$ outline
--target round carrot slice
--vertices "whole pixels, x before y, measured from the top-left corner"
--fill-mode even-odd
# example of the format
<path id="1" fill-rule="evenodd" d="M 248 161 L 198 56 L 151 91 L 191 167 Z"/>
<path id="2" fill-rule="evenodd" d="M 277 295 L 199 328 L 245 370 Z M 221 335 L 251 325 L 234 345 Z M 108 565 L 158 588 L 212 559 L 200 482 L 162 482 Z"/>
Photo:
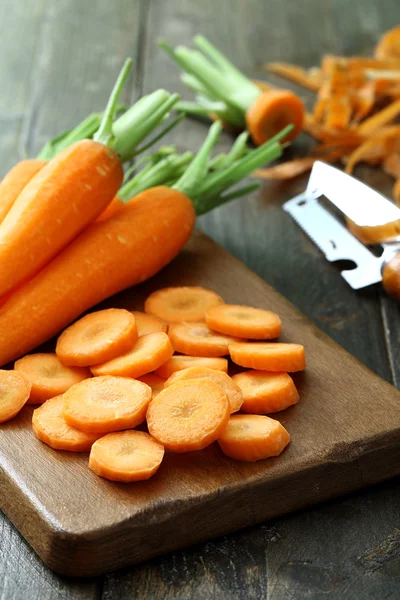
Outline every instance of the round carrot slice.
<path id="1" fill-rule="evenodd" d="M 168 327 L 167 323 L 158 318 L 153 315 L 148 314 L 138 311 L 131 311 L 134 317 L 135 317 L 136 325 L 139 337 L 152 333 L 159 332 L 167 332 Z"/>
<path id="2" fill-rule="evenodd" d="M 69 425 L 65 420 L 63 416 L 63 409 L 64 403 L 63 396 L 60 395 L 56 397 L 48 400 L 41 406 L 33 411 L 32 422 L 33 431 L 36 437 L 43 442 L 54 449 L 76 452 L 84 452 L 89 451 L 92 445 L 102 434 L 86 433 Z"/>
<path id="3" fill-rule="evenodd" d="M 95 442 L 92 447 L 89 460 L 89 467 L 98 475 L 111 481 L 128 482 L 147 480 L 157 471 L 163 459 L 164 449 L 162 445 L 145 432 L 137 431 L 124 431 L 116 433 L 110 433 Z"/>
<path id="4" fill-rule="evenodd" d="M 235 415 L 231 416 L 218 441 L 219 444 L 224 454 L 234 459 L 249 462 L 254 462 L 258 460 L 267 458 L 279 455 L 290 441 L 290 436 L 286 429 L 277 421 L 266 416 L 254 415 Z"/>
<path id="5" fill-rule="evenodd" d="M 213 291 L 199 287 L 174 287 L 166 288 L 153 292 L 146 300 L 144 309 L 146 313 L 154 314 L 169 323 L 174 323 L 186 321 L 198 321 L 203 319 L 206 310 L 212 306 L 223 304 L 223 299 Z"/>
<path id="6" fill-rule="evenodd" d="M 208 326 L 213 330 L 228 335 L 235 336 L 240 338 L 261 339 L 272 339 L 280 336 L 281 324 L 281 320 L 275 313 L 268 311 L 247 306 L 233 305 L 220 305 L 208 309 L 205 314 L 205 319 Z"/>
<path id="7" fill-rule="evenodd" d="M 91 367 L 92 374 L 96 376 L 103 375 L 111 375 L 136 378 L 155 370 L 167 361 L 173 354 L 173 347 L 167 334 L 163 332 L 156 332 L 139 338 L 132 350 L 121 356 L 110 361 Z"/>
<path id="8" fill-rule="evenodd" d="M 241 408 L 243 401 L 243 396 L 242 391 L 240 388 L 227 373 L 204 367 L 189 367 L 189 368 L 175 372 L 165 383 L 165 388 L 179 381 L 189 379 L 206 378 L 212 380 L 226 393 L 230 406 L 230 413 L 236 412 Z"/>
<path id="9" fill-rule="evenodd" d="M 72 366 L 89 366 L 110 360 L 126 352 L 132 348 L 138 337 L 134 314 L 124 309 L 111 308 L 91 313 L 76 322 L 65 330 L 58 339 L 56 349 L 56 354 L 65 365 Z"/>
<path id="10" fill-rule="evenodd" d="M 203 449 L 219 437 L 228 420 L 230 412 L 230 406 L 225 392 L 210 379 L 200 378 L 201 379 L 180 381 L 163 390 L 150 404 L 147 413 L 147 423 L 150 434 L 168 449 L 177 452 L 184 452 Z"/>
<path id="11" fill-rule="evenodd" d="M 302 370 L 306 367 L 305 355 L 303 346 L 299 344 L 275 343 L 243 343 L 233 343 L 229 347 L 230 354 L 232 361 L 239 365 L 253 369 L 260 370 L 278 372 L 294 372 Z"/>
<path id="12" fill-rule="evenodd" d="M 38 353 L 25 356 L 15 362 L 14 369 L 23 373 L 28 379 L 31 382 L 32 386 L 28 404 L 40 404 L 51 398 L 64 393 L 73 385 L 86 379 L 91 377 L 90 369 L 75 367 L 66 367 L 55 354 L 49 353 Z"/>
<path id="13" fill-rule="evenodd" d="M 6 422 L 16 416 L 18 413 L 26 403 L 29 397 L 31 389 L 31 384 L 27 377 L 22 373 L 16 371 L 4 370 L 0 370 L 0 423 Z"/>
<path id="14" fill-rule="evenodd" d="M 176 351 L 189 355 L 194 355 L 202 357 L 219 357 L 229 354 L 229 345 L 239 340 L 236 338 L 216 333 L 210 330 L 208 326 L 203 322 L 195 322 L 191 323 L 178 323 L 170 324 L 168 330 L 168 335 Z"/>
<path id="15" fill-rule="evenodd" d="M 242 391 L 244 400 L 240 411 L 253 414 L 268 414 L 284 410 L 290 406 L 297 403 L 299 399 L 299 394 L 291 377 L 286 373 L 260 371 L 252 370 L 235 375 L 231 378 L 239 387 Z"/>
<path id="16" fill-rule="evenodd" d="M 155 374 L 165 379 L 167 379 L 174 373 L 183 369 L 186 369 L 190 367 L 204 367 L 221 371 L 226 372 L 228 371 L 228 361 L 224 358 L 213 358 L 190 356 L 183 356 L 177 355 L 173 356 L 155 371 Z"/>
<path id="17" fill-rule="evenodd" d="M 144 421 L 148 404 L 151 399 L 151 390 L 149 386 L 136 380 L 120 377 L 105 376 L 90 379 L 75 385 L 64 394 L 64 401 L 63 416 L 69 425 L 88 433 L 106 433 L 135 427 Z"/>
<path id="18" fill-rule="evenodd" d="M 136 378 L 140 381 L 144 383 L 150 387 L 152 391 L 152 398 L 155 398 L 164 388 L 165 379 L 158 376 L 152 373 Z"/>

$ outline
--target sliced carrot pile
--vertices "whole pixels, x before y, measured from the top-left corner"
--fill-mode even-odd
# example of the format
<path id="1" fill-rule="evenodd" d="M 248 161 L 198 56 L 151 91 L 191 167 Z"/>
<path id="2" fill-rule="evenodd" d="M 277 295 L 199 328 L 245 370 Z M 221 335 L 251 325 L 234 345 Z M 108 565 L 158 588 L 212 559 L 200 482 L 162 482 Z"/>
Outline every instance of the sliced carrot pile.
<path id="1" fill-rule="evenodd" d="M 153 315 L 147 314 L 143 312 L 139 311 L 132 311 L 132 313 L 135 318 L 138 336 L 141 337 L 150 333 L 161 332 L 167 332 L 168 326 L 164 321 Z"/>
<path id="2" fill-rule="evenodd" d="M 140 337 L 134 346 L 133 349 L 117 358 L 90 368 L 94 376 L 106 375 L 110 375 L 135 378 L 146 374 L 157 369 L 167 361 L 173 354 L 174 350 L 167 334 L 163 332 L 157 332 Z"/>
<path id="3" fill-rule="evenodd" d="M 152 391 L 152 398 L 155 398 L 164 388 L 165 379 L 156 375 L 152 373 L 150 373 L 137 378 L 139 382 L 140 381 L 144 383 L 150 387 Z"/>
<path id="4" fill-rule="evenodd" d="M 242 407 L 243 401 L 243 394 L 239 385 L 230 377 L 224 372 L 204 367 L 189 367 L 189 368 L 176 372 L 170 376 L 168 380 L 165 381 L 164 388 L 168 387 L 179 381 L 190 379 L 205 378 L 212 380 L 224 391 L 227 396 L 230 406 L 230 413 L 237 412 Z"/>
<path id="5" fill-rule="evenodd" d="M 203 319 L 205 311 L 212 306 L 218 305 L 223 303 L 223 299 L 214 292 L 210 290 L 194 286 L 192 287 L 174 287 L 166 288 L 153 292 L 147 299 L 145 303 L 145 312 L 152 314 L 160 318 L 169 323 L 174 323 L 186 321 L 199 321 Z"/>
<path id="6" fill-rule="evenodd" d="M 4 370 L 0 370 L 0 423 L 6 422 L 16 416 L 26 403 L 29 397 L 31 389 L 31 384 L 27 377 L 22 373 L 14 371 Z"/>
<path id="7" fill-rule="evenodd" d="M 89 468 L 98 475 L 111 481 L 130 482 L 145 480 L 149 479 L 158 469 L 163 459 L 164 453 L 164 447 L 147 433 L 140 431 L 122 431 L 117 433 L 110 433 L 95 442 L 92 447 L 89 460 Z"/>
<path id="8" fill-rule="evenodd" d="M 290 406 L 297 403 L 299 399 L 299 394 L 291 377 L 286 373 L 259 371 L 253 370 L 240 373 L 232 377 L 233 382 L 238 385 L 242 392 L 243 396 L 243 403 L 241 407 L 241 411 L 246 413 L 261 414 L 268 414 L 284 410 Z"/>
<path id="9" fill-rule="evenodd" d="M 205 319 L 208 326 L 213 330 L 224 334 L 241 338 L 260 339 L 272 339 L 280 336 L 281 326 L 281 319 L 273 312 L 246 306 L 224 304 L 208 309 L 205 315 Z"/>
<path id="10" fill-rule="evenodd" d="M 168 335 L 172 343 L 175 350 L 184 354 L 202 357 L 220 357 L 229 354 L 229 345 L 239 340 L 233 337 L 214 332 L 203 322 L 178 323 L 170 324 L 168 331 Z"/>
<path id="11" fill-rule="evenodd" d="M 253 369 L 260 370 L 278 372 L 294 372 L 302 370 L 306 367 L 305 355 L 303 346 L 299 344 L 275 343 L 247 343 L 243 342 L 230 345 L 229 349 L 231 358 L 236 364 Z"/>
<path id="12" fill-rule="evenodd" d="M 110 308 L 89 314 L 76 322 L 65 330 L 58 339 L 56 349 L 57 355 L 64 364 L 70 366 L 89 366 L 110 360 L 130 350 L 134 345 L 138 337 L 134 315 L 129 311 L 122 309 Z"/>
<path id="13" fill-rule="evenodd" d="M 147 423 L 150 434 L 168 449 L 177 452 L 185 452 L 203 449 L 217 439 L 227 424 L 230 412 L 230 406 L 225 392 L 215 383 L 209 379 L 200 378 L 190 380 L 180 381 L 166 388 L 150 403 L 147 413 Z"/>
<path id="14" fill-rule="evenodd" d="M 224 358 L 213 358 L 190 356 L 181 356 L 177 355 L 171 357 L 167 362 L 162 365 L 155 371 L 157 375 L 165 379 L 167 379 L 175 372 L 192 367 L 204 367 L 220 371 L 227 372 L 228 370 L 228 361 Z"/>
<path id="15" fill-rule="evenodd" d="M 54 398 L 50 399 L 38 408 L 33 411 L 32 422 L 33 432 L 38 439 L 45 443 L 53 449 L 76 452 L 84 452 L 89 451 L 93 443 L 98 439 L 101 434 L 87 433 L 69 425 L 65 420 L 63 416 L 63 411 L 64 403 L 63 396 L 59 395 Z"/>
<path id="16" fill-rule="evenodd" d="M 55 354 L 47 353 L 38 353 L 26 356 L 16 361 L 14 367 L 16 371 L 22 372 L 31 383 L 32 386 L 28 404 L 40 404 L 51 398 L 64 393 L 72 386 L 92 376 L 89 369 L 78 367 L 66 367 Z"/>
<path id="17" fill-rule="evenodd" d="M 290 436 L 286 429 L 277 421 L 266 416 L 254 415 L 232 415 L 218 440 L 218 443 L 224 453 L 231 458 L 238 460 L 249 462 L 253 462 L 271 457 L 278 456 L 288 444 L 290 440 Z"/>
<path id="18" fill-rule="evenodd" d="M 68 424 L 87 433 L 106 433 L 135 427 L 144 421 L 148 405 L 151 399 L 151 391 L 150 387 L 139 381 L 122 377 L 103 376 L 93 378 L 72 386 L 64 395 L 63 416 Z"/>

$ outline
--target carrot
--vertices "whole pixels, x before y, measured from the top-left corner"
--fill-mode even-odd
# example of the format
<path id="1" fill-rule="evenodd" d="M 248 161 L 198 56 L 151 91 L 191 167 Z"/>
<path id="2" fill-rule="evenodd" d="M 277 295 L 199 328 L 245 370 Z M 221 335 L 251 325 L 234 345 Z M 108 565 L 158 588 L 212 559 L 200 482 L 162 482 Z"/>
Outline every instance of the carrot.
<path id="1" fill-rule="evenodd" d="M 396 59 L 400 58 L 400 26 L 396 26 L 396 27 L 390 30 L 383 35 L 375 49 L 375 56 L 380 59 L 384 59 L 388 58 L 392 59 Z"/>
<path id="2" fill-rule="evenodd" d="M 213 358 L 190 356 L 181 356 L 177 355 L 172 357 L 155 371 L 156 375 L 161 377 L 167 379 L 174 373 L 190 367 L 203 367 L 220 371 L 227 372 L 228 370 L 228 361 L 224 358 Z"/>
<path id="3" fill-rule="evenodd" d="M 321 84 L 321 74 L 319 69 L 307 71 L 301 67 L 282 62 L 274 62 L 266 64 L 266 69 L 270 72 L 294 82 L 312 91 L 318 91 Z"/>
<path id="4" fill-rule="evenodd" d="M 66 329 L 57 340 L 56 353 L 62 363 L 68 366 L 88 366 L 108 361 L 125 353 L 133 347 L 138 337 L 135 318 L 128 310 L 110 308 L 87 315 Z"/>
<path id="5" fill-rule="evenodd" d="M 226 393 L 230 407 L 230 413 L 237 412 L 241 407 L 243 403 L 243 395 L 241 389 L 227 373 L 204 367 L 189 367 L 189 368 L 178 371 L 171 375 L 165 382 L 164 387 L 168 387 L 179 381 L 190 379 L 205 378 L 212 380 Z"/>
<path id="6" fill-rule="evenodd" d="M 31 388 L 31 384 L 27 377 L 23 373 L 6 370 L 0 370 L 0 387 L 1 391 L 0 408 L 0 423 L 6 422 L 16 416 L 29 399 Z"/>
<path id="7" fill-rule="evenodd" d="M 219 357 L 229 354 L 229 345 L 239 340 L 233 337 L 215 333 L 203 322 L 192 322 L 188 323 L 174 323 L 169 325 L 168 335 L 175 350 L 183 354 L 199 356 L 200 357 Z"/>
<path id="8" fill-rule="evenodd" d="M 241 409 L 243 412 L 256 414 L 267 414 L 284 410 L 290 406 L 297 403 L 299 399 L 299 395 L 291 377 L 286 373 L 259 371 L 252 370 L 240 373 L 231 378 L 238 385 L 242 392 L 244 400 Z"/>
<path id="9" fill-rule="evenodd" d="M 191 286 L 193 287 L 175 287 L 165 288 L 155 291 L 146 299 L 144 307 L 145 312 L 156 316 L 169 323 L 177 323 L 185 321 L 199 321 L 204 318 L 205 312 L 209 307 L 224 303 L 223 299 L 213 291 L 199 287 Z"/>
<path id="10" fill-rule="evenodd" d="M 226 427 L 217 441 L 223 453 L 233 459 L 248 462 L 253 462 L 271 457 L 278 456 L 288 444 L 290 440 L 289 432 L 277 421 L 266 416 L 252 415 L 233 415 L 230 418 Z"/>
<path id="11" fill-rule="evenodd" d="M 400 152 L 396 151 L 398 152 L 393 152 L 389 154 L 384 158 L 382 163 L 382 167 L 385 172 L 390 175 L 396 179 L 400 178 Z"/>
<path id="12" fill-rule="evenodd" d="M 152 392 L 152 398 L 155 398 L 164 388 L 165 379 L 154 374 L 150 373 L 137 378 L 139 382 L 140 381 L 146 384 L 151 388 Z"/>
<path id="13" fill-rule="evenodd" d="M 400 203 L 400 178 L 398 178 L 395 183 L 394 185 L 392 195 L 393 193 L 393 198 L 395 202 L 399 207 Z"/>
<path id="14" fill-rule="evenodd" d="M 306 365 L 304 351 L 304 347 L 299 344 L 275 343 L 248 343 L 243 342 L 231 344 L 229 348 L 231 358 L 236 364 L 253 369 L 277 372 L 293 372 L 303 370 Z"/>
<path id="15" fill-rule="evenodd" d="M 104 221 L 118 212 L 124 205 L 123 201 L 119 198 L 117 196 L 113 198 L 113 199 L 104 210 L 97 219 L 97 221 Z"/>
<path id="16" fill-rule="evenodd" d="M 137 311 L 131 311 L 135 319 L 137 329 L 139 338 L 150 333 L 159 332 L 167 332 L 169 326 L 164 321 L 157 317 L 153 315 L 147 314 L 143 312 Z"/>
<path id="17" fill-rule="evenodd" d="M 103 376 L 86 380 L 71 387 L 64 395 L 63 416 L 68 424 L 87 433 L 106 433 L 135 427 L 144 421 L 148 404 L 151 399 L 151 390 L 149 386 L 136 380 L 120 377 Z"/>
<path id="18" fill-rule="evenodd" d="M 217 439 L 227 424 L 230 412 L 230 407 L 226 394 L 219 386 L 209 379 L 205 378 L 200 379 L 180 381 L 163 390 L 157 397 L 151 401 L 147 411 L 147 423 L 150 434 L 168 449 L 175 452 L 185 452 L 203 449 Z"/>
<path id="19" fill-rule="evenodd" d="M 46 401 L 43 405 L 33 411 L 32 420 L 32 426 L 34 434 L 38 439 L 54 449 L 75 452 L 85 452 L 89 451 L 93 443 L 99 438 L 99 434 L 91 433 L 86 433 L 67 424 L 63 416 L 63 408 L 64 404 L 63 395 L 59 395 Z"/>
<path id="20" fill-rule="evenodd" d="M 262 339 L 272 339 L 280 336 L 281 324 L 281 320 L 275 313 L 268 311 L 247 306 L 235 305 L 227 305 L 223 305 L 209 308 L 205 314 L 206 322 L 210 329 L 224 334 L 241 338 Z"/>
<path id="21" fill-rule="evenodd" d="M 0 183 L 0 223 L 2 222 L 9 211 L 15 200 L 29 181 L 46 165 L 46 161 L 37 159 L 28 159 L 19 162 L 10 170 Z"/>
<path id="22" fill-rule="evenodd" d="M 155 370 L 166 362 L 173 354 L 173 348 L 171 343 L 167 334 L 163 332 L 155 332 L 139 338 L 136 343 L 130 351 L 114 359 L 91 367 L 91 370 L 94 376 L 105 375 L 110 375 L 135 378 L 146 374 Z"/>
<path id="23" fill-rule="evenodd" d="M 296 138 L 302 129 L 305 109 L 303 104 L 299 97 L 294 93 L 288 90 L 273 90 L 263 93 L 253 102 L 246 112 L 246 124 L 253 140 L 256 145 L 260 145 L 270 139 L 286 126 L 290 124 L 294 126 L 282 141 L 285 142 L 291 141 Z"/>
<path id="24" fill-rule="evenodd" d="M 89 459 L 89 468 L 98 475 L 108 480 L 122 482 L 131 482 L 149 479 L 158 469 L 164 457 L 164 447 L 144 431 L 124 431 L 116 433 L 110 433 L 103 437 L 93 444 Z"/>

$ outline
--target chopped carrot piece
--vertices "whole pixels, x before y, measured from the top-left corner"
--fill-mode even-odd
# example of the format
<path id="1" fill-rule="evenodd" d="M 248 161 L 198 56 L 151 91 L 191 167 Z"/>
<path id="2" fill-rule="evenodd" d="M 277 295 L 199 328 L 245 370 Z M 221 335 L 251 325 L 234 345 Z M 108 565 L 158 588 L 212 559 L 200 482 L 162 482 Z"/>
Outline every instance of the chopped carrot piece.
<path id="1" fill-rule="evenodd" d="M 184 354 L 202 357 L 218 357 L 230 354 L 228 346 L 239 339 L 233 337 L 214 332 L 203 322 L 190 322 L 188 323 L 175 323 L 169 325 L 168 334 L 173 346 L 175 350 Z"/>
<path id="2" fill-rule="evenodd" d="M 151 401 L 147 411 L 147 423 L 150 434 L 168 449 L 177 452 L 185 452 L 203 449 L 217 439 L 227 424 L 230 412 L 230 406 L 225 392 L 215 383 L 209 379 L 199 378 L 190 380 L 180 381 L 164 389 L 156 398 Z"/>
<path id="3" fill-rule="evenodd" d="M 327 103 L 325 122 L 328 127 L 343 129 L 347 128 L 350 122 L 352 112 L 352 108 L 350 100 L 348 86 L 347 69 L 342 61 L 337 60 L 333 63 L 330 75 L 330 97 Z"/>
<path id="4" fill-rule="evenodd" d="M 393 152 L 387 155 L 383 160 L 382 165 L 384 171 L 396 179 L 400 178 L 400 152 Z"/>
<path id="5" fill-rule="evenodd" d="M 307 89 L 314 91 L 318 91 L 321 84 L 321 74 L 319 69 L 316 69 L 307 71 L 301 67 L 282 62 L 273 62 L 266 65 L 266 69 L 270 72 L 287 79 L 304 87 Z"/>
<path id="6" fill-rule="evenodd" d="M 144 421 L 148 405 L 151 399 L 151 390 L 149 386 L 139 381 L 122 377 L 102 376 L 84 381 L 71 387 L 64 395 L 64 401 L 63 416 L 68 424 L 87 433 L 106 433 L 135 427 Z"/>
<path id="7" fill-rule="evenodd" d="M 400 99 L 387 106 L 364 121 L 358 128 L 358 132 L 361 134 L 370 134 L 375 131 L 393 121 L 400 113 Z"/>
<path id="8" fill-rule="evenodd" d="M 156 473 L 164 457 L 164 449 L 162 445 L 144 431 L 123 431 L 108 434 L 94 443 L 91 450 L 88 467 L 98 475 L 111 481 L 128 482 L 147 480 Z"/>
<path id="9" fill-rule="evenodd" d="M 393 198 L 395 202 L 399 207 L 400 205 L 400 177 L 395 183 L 393 189 Z"/>
<path id="10" fill-rule="evenodd" d="M 140 381 L 144 383 L 150 387 L 152 391 L 152 398 L 155 398 L 164 388 L 165 379 L 156 375 L 152 373 L 150 373 L 137 378 L 139 382 Z"/>
<path id="11" fill-rule="evenodd" d="M 192 367 L 204 367 L 220 371 L 227 372 L 228 370 L 228 361 L 224 358 L 216 358 L 189 356 L 183 356 L 177 355 L 172 357 L 154 372 L 161 377 L 167 379 L 175 372 Z"/>
<path id="12" fill-rule="evenodd" d="M 16 416 L 26 403 L 29 397 L 31 389 L 31 384 L 27 377 L 21 372 L 6 370 L 0 370 L 0 423 L 6 422 Z"/>
<path id="13" fill-rule="evenodd" d="M 290 436 L 286 429 L 277 421 L 266 416 L 254 415 L 234 415 L 230 417 L 228 423 L 218 441 L 223 453 L 233 459 L 249 462 L 253 462 L 271 457 L 278 456 L 288 444 L 290 440 Z"/>
<path id="14" fill-rule="evenodd" d="M 167 323 L 166 323 L 157 317 L 140 311 L 132 311 L 133 316 L 135 317 L 136 325 L 139 338 L 150 333 L 161 332 L 167 332 L 168 327 Z"/>
<path id="15" fill-rule="evenodd" d="M 391 58 L 400 58 L 400 25 L 395 27 L 387 32 L 381 37 L 379 42 L 375 49 L 375 56 L 380 59 Z"/>
<path id="16" fill-rule="evenodd" d="M 91 377 L 90 370 L 85 368 L 65 366 L 55 354 L 49 353 L 38 353 L 25 356 L 15 362 L 14 369 L 23 373 L 32 384 L 31 392 L 27 404 L 40 404 L 51 398 L 64 393 L 73 385 L 84 380 Z"/>
<path id="17" fill-rule="evenodd" d="M 173 355 L 174 349 L 167 334 L 163 332 L 155 332 L 139 338 L 134 347 L 128 352 L 112 360 L 90 367 L 94 376 L 105 375 L 110 375 L 135 378 L 146 374 L 157 369 L 167 361 Z"/>
<path id="18" fill-rule="evenodd" d="M 280 335 L 281 327 L 281 321 L 278 315 L 270 311 L 255 308 L 247 306 L 225 304 L 208 309 L 205 315 L 207 325 L 213 330 L 224 334 L 241 338 L 260 339 L 271 339 L 276 338 Z"/>
<path id="19" fill-rule="evenodd" d="M 293 372 L 303 370 L 306 366 L 304 350 L 303 346 L 299 344 L 275 343 L 246 343 L 232 343 L 229 348 L 231 358 L 236 364 L 253 369 L 260 370 L 278 372 Z"/>
<path id="20" fill-rule="evenodd" d="M 323 160 L 326 162 L 330 163 L 334 162 L 344 154 L 343 150 L 337 149 L 331 151 L 303 157 L 280 163 L 274 166 L 255 170 L 252 175 L 259 178 L 264 179 L 285 180 L 292 179 L 310 170 L 316 160 Z"/>
<path id="21" fill-rule="evenodd" d="M 138 337 L 134 314 L 124 309 L 111 308 L 88 314 L 66 329 L 57 340 L 56 353 L 65 366 L 89 366 L 108 361 L 130 350 L 134 345 Z"/>
<path id="22" fill-rule="evenodd" d="M 182 380 L 202 378 L 207 378 L 213 381 L 226 393 L 230 406 L 230 413 L 237 412 L 241 407 L 243 403 L 243 394 L 240 387 L 227 373 L 204 367 L 189 367 L 189 368 L 178 371 L 171 375 L 165 383 L 165 388 L 177 382 Z"/>
<path id="23" fill-rule="evenodd" d="M 243 403 L 241 409 L 243 412 L 255 414 L 268 414 L 284 410 L 290 406 L 297 403 L 299 399 L 299 394 L 291 377 L 286 373 L 259 371 L 253 370 L 240 373 L 231 378 L 239 387 L 243 394 Z"/>
<path id="24" fill-rule="evenodd" d="M 212 306 L 223 303 L 223 299 L 214 292 L 210 290 L 194 286 L 192 287 L 173 287 L 161 289 L 154 292 L 148 297 L 145 303 L 145 313 L 151 313 L 169 323 L 189 321 L 198 321 L 203 319 L 205 311 Z"/>
<path id="25" fill-rule="evenodd" d="M 59 395 L 46 401 L 43 405 L 33 411 L 32 422 L 33 432 L 37 438 L 52 448 L 58 450 L 62 450 L 76 452 L 84 452 L 89 451 L 92 445 L 102 434 L 86 433 L 68 424 L 63 417 L 63 410 L 64 404 L 63 395 Z"/>

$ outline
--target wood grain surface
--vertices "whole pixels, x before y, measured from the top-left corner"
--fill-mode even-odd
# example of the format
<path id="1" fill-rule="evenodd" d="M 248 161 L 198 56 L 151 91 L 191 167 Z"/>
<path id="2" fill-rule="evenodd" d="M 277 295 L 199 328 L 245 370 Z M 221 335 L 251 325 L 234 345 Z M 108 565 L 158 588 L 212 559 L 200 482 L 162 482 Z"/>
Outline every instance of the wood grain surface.
<path id="1" fill-rule="evenodd" d="M 60 128 L 71 126 L 89 110 L 101 110 L 120 64 L 128 52 L 137 56 L 136 76 L 132 82 L 132 97 L 160 85 L 182 91 L 176 69 L 155 48 L 156 37 L 162 36 L 173 43 L 188 42 L 194 33 L 201 32 L 210 37 L 249 75 L 263 77 L 262 64 L 267 60 L 287 60 L 309 66 L 317 63 L 322 52 L 369 53 L 382 32 L 400 21 L 400 8 L 397 0 L 350 2 L 343 0 L 301 0 L 294 2 L 251 0 L 169 0 L 99 0 L 95 3 L 84 0 L 1 0 L 0 5 L 0 70 L 2 81 L 0 92 L 0 167 L 2 174 L 28 149 L 34 153 L 48 135 L 55 135 Z M 0 515 L 0 600 L 98 599 L 164 598 L 204 600 L 219 598 L 239 599 L 336 598 L 366 599 L 397 598 L 400 593 L 400 479 L 395 479 L 372 489 L 242 531 L 116 573 L 78 583 L 50 572 L 40 561 L 9 521 Z M 388 380 L 400 384 L 399 305 L 384 296 L 377 287 L 358 293 L 351 291 L 310 242 L 281 212 L 281 203 L 302 189 L 302 179 L 287 186 L 267 185 L 243 204 L 239 201 L 198 220 L 203 229 L 299 307 L 316 324 L 369 367 Z M 197 148 L 205 132 L 203 124 L 189 121 L 169 139 L 184 148 Z M 360 168 L 356 174 L 389 195 L 392 181 L 378 170 Z M 296 150 L 303 150 L 304 140 L 296 142 Z"/>

